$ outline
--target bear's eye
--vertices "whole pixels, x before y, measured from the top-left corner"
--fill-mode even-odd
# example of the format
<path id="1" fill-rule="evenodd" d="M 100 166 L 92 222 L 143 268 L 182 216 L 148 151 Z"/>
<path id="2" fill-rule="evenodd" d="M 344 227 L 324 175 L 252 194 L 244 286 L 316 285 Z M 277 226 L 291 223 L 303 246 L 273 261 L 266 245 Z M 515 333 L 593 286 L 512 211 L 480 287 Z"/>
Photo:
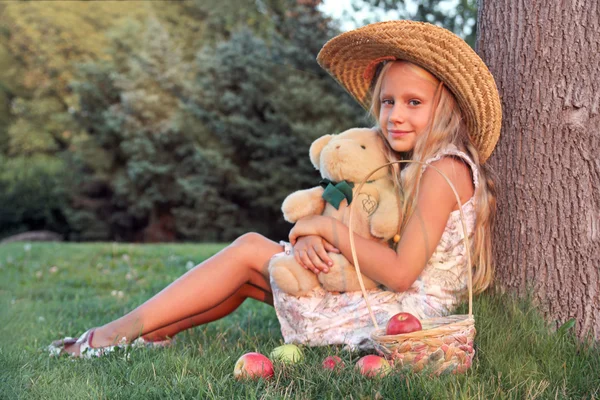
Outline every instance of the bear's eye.
<path id="1" fill-rule="evenodd" d="M 363 145 L 361 145 L 362 150 L 363 149 L 365 149 L 367 148 Z"/>

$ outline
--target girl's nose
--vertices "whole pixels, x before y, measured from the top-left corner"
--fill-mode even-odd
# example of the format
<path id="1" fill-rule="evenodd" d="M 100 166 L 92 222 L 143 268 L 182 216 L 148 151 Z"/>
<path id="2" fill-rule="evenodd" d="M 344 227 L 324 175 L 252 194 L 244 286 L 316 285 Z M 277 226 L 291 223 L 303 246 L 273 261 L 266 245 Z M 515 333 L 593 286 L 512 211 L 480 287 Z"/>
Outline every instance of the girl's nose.
<path id="1" fill-rule="evenodd" d="M 396 123 L 403 123 L 405 120 L 404 112 L 402 111 L 400 107 L 394 107 L 391 112 L 390 115 L 390 121 Z"/>

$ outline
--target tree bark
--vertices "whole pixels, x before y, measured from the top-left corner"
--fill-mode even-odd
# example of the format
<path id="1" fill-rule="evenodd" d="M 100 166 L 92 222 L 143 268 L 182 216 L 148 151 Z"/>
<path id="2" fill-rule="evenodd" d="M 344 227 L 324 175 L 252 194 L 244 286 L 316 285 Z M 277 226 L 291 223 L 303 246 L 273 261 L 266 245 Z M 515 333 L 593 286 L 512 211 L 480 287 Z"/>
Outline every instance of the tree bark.
<path id="1" fill-rule="evenodd" d="M 590 334 L 600 340 L 600 36 L 600 5 L 598 0 L 571 0 L 557 1 L 535 0 L 480 0 L 478 22 L 478 51 L 495 77 L 502 100 L 504 120 L 499 144 L 488 162 L 497 175 L 498 199 L 497 226 L 494 233 L 494 253 L 496 260 L 496 281 L 501 287 L 515 290 L 522 295 L 530 292 L 548 319 L 559 324 L 575 317 L 579 336 Z"/>

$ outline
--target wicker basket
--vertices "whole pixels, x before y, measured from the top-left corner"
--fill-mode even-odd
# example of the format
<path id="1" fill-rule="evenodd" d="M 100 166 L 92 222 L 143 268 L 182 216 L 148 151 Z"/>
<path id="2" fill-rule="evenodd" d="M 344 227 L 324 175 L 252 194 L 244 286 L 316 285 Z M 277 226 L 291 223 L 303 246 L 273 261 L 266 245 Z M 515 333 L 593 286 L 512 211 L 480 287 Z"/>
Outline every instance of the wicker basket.
<path id="1" fill-rule="evenodd" d="M 367 294 L 362 281 L 359 263 L 357 258 L 352 227 L 353 213 L 351 208 L 349 221 L 350 241 L 354 266 L 357 272 L 361 288 L 367 307 L 375 328 L 371 335 L 376 350 L 392 362 L 397 367 L 416 372 L 425 370 L 432 374 L 437 375 L 448 373 L 464 373 L 471 365 L 474 354 L 474 338 L 476 333 L 474 317 L 472 313 L 472 289 L 471 252 L 467 232 L 466 222 L 458 194 L 449 179 L 437 168 L 424 162 L 408 160 L 402 160 L 385 164 L 372 171 L 357 188 L 358 193 L 365 182 L 379 169 L 402 163 L 415 163 L 426 165 L 439 173 L 450 186 L 458 202 L 463 229 L 465 246 L 467 250 L 468 274 L 468 295 L 469 307 L 467 315 L 452 315 L 444 317 L 421 320 L 422 330 L 405 334 L 393 335 L 385 335 L 385 329 L 380 329 L 370 305 Z"/>

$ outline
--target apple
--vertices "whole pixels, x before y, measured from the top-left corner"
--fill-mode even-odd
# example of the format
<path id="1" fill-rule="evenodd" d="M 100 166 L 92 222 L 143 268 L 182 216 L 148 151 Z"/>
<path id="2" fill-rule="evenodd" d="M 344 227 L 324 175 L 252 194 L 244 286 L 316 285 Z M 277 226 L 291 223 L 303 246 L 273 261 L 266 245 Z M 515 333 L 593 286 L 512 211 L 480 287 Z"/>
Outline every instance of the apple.
<path id="1" fill-rule="evenodd" d="M 242 355 L 236 362 L 234 369 L 234 376 L 237 380 L 244 379 L 261 379 L 259 378 L 269 379 L 274 376 L 274 371 L 272 362 L 265 356 L 259 353 L 253 352 Z"/>
<path id="2" fill-rule="evenodd" d="M 403 334 L 421 330 L 422 328 L 420 321 L 416 317 L 409 313 L 403 312 L 396 314 L 390 318 L 386 326 L 386 335 L 392 335 Z"/>
<path id="3" fill-rule="evenodd" d="M 359 371 L 363 375 L 369 377 L 385 376 L 391 371 L 391 367 L 388 361 L 384 358 L 379 356 L 373 355 L 367 355 L 358 360 L 354 368 Z"/>
<path id="4" fill-rule="evenodd" d="M 345 365 L 341 358 L 337 356 L 327 356 L 323 361 L 322 365 L 323 369 L 335 370 L 338 369 L 338 370 L 344 367 Z"/>
<path id="5" fill-rule="evenodd" d="M 270 358 L 276 360 L 291 364 L 299 362 L 303 359 L 303 354 L 301 349 L 297 346 L 293 344 L 287 344 L 274 348 L 270 354 Z"/>

